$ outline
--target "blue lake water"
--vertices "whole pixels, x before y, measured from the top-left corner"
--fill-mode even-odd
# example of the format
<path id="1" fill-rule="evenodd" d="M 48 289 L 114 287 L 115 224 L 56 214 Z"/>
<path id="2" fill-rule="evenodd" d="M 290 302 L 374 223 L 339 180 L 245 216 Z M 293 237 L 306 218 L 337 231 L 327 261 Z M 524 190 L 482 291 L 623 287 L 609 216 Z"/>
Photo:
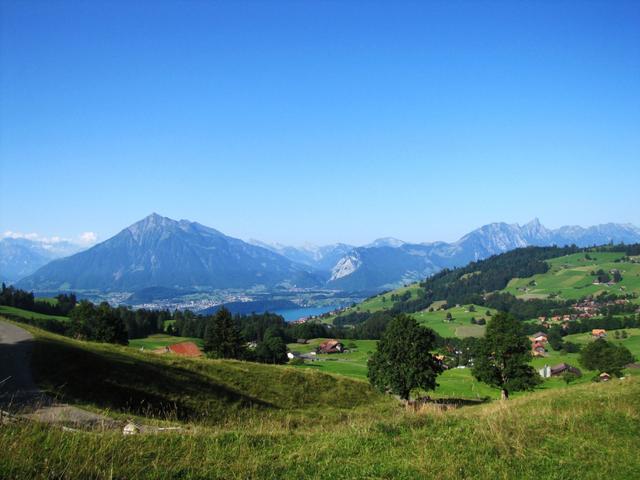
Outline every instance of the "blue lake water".
<path id="1" fill-rule="evenodd" d="M 329 312 L 344 305 L 326 305 L 328 306 L 316 307 L 309 307 L 293 309 L 276 310 L 275 313 L 279 314 L 287 321 L 294 321 L 307 316 L 318 315 Z"/>

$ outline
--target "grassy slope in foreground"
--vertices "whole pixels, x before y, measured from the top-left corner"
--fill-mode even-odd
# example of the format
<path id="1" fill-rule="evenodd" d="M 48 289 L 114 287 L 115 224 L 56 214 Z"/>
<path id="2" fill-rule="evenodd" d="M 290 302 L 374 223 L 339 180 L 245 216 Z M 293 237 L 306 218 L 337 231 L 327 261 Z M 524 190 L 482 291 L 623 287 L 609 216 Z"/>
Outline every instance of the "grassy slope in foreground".
<path id="1" fill-rule="evenodd" d="M 228 360 L 193 359 L 137 351 L 133 348 L 73 340 L 30 327 L 20 325 L 36 335 L 32 358 L 35 379 L 43 389 L 67 402 L 122 413 L 218 424 L 239 418 L 305 418 L 307 411 L 314 411 L 318 417 L 336 415 L 345 409 L 352 410 L 375 402 L 388 403 L 388 399 L 372 391 L 368 384 L 345 378 L 283 366 L 275 366 Z"/>
<path id="2" fill-rule="evenodd" d="M 383 412 L 372 406 L 368 416 L 329 422 L 318 420 L 313 429 L 301 429 L 293 422 L 281 425 L 237 423 L 214 428 L 199 427 L 185 434 L 172 433 L 124 437 L 118 433 L 74 433 L 43 425 L 26 423 L 4 427 L 0 432 L 0 477 L 17 479 L 58 478 L 186 478 L 229 479 L 268 478 L 336 478 L 453 479 L 463 478 L 486 479 L 507 478 L 530 479 L 635 479 L 640 469 L 640 458 L 637 454 L 637 441 L 640 436 L 640 382 L 634 378 L 599 384 L 587 384 L 568 389 L 544 392 L 512 400 L 445 412 L 429 409 L 412 414 L 401 409 Z"/>

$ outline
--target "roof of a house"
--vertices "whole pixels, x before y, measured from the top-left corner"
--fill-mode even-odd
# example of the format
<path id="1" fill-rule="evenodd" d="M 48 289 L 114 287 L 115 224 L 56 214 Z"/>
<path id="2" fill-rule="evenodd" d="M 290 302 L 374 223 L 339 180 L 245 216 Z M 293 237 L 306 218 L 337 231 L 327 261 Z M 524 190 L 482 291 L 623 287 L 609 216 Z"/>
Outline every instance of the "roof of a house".
<path id="1" fill-rule="evenodd" d="M 580 370 L 575 367 L 574 367 L 569 364 L 563 362 L 563 363 L 551 367 L 551 374 L 562 373 L 562 372 L 567 370 L 572 371 L 576 373 L 580 373 Z"/>
<path id="2" fill-rule="evenodd" d="M 542 332 L 537 332 L 533 334 L 532 337 L 535 338 L 542 336 L 544 337 L 548 337 L 548 335 L 546 333 Z"/>
<path id="3" fill-rule="evenodd" d="M 606 333 L 606 330 L 604 329 L 592 329 L 592 335 L 597 335 Z"/>
<path id="4" fill-rule="evenodd" d="M 169 351 L 178 355 L 193 357 L 202 356 L 202 353 L 200 349 L 195 343 L 191 342 L 181 342 L 183 343 L 172 344 L 167 347 Z"/>
<path id="5" fill-rule="evenodd" d="M 336 346 L 342 342 L 339 341 L 334 339 L 330 339 L 323 342 L 318 346 L 321 348 L 331 348 Z"/>

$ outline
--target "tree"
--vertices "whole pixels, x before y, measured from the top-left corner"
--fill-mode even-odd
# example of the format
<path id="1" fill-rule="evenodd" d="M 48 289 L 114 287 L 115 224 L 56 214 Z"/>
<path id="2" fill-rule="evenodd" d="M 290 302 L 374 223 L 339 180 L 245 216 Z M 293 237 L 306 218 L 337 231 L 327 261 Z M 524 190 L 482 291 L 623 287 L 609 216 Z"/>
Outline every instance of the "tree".
<path id="1" fill-rule="evenodd" d="M 600 373 L 606 372 L 617 376 L 621 376 L 623 370 L 626 365 L 635 361 L 634 357 L 628 349 L 621 345 L 617 346 L 601 338 L 592 342 L 582 349 L 580 356 L 580 362 L 583 367 L 589 370 L 594 370 Z"/>
<path id="2" fill-rule="evenodd" d="M 69 334 L 80 339 L 97 341 L 101 342 L 122 344 L 126 345 L 128 342 L 128 333 L 125 325 L 117 310 L 111 307 L 107 302 L 103 302 L 97 307 L 89 301 L 83 300 L 74 307 L 70 314 L 70 319 Z"/>
<path id="3" fill-rule="evenodd" d="M 502 390 L 502 398 L 507 399 L 510 391 L 532 390 L 541 380 L 539 375 L 528 363 L 531 358 L 530 349 L 530 340 L 523 334 L 521 325 L 513 316 L 498 312 L 489 322 L 486 328 L 485 337 L 478 342 L 472 373 L 476 379 Z"/>
<path id="4" fill-rule="evenodd" d="M 240 334 L 239 330 L 228 309 L 222 307 L 214 316 L 210 318 L 205 330 L 204 341 L 204 350 L 211 356 L 217 358 L 233 358 L 237 359 L 242 358 L 244 351 L 244 342 Z"/>
<path id="5" fill-rule="evenodd" d="M 287 347 L 285 342 L 275 327 L 269 327 L 265 333 L 263 341 L 259 343 L 256 349 L 256 360 L 263 363 L 274 363 L 272 364 L 286 363 L 287 359 Z"/>
<path id="6" fill-rule="evenodd" d="M 378 344 L 377 350 L 368 361 L 368 377 L 372 385 L 382 392 L 390 392 L 398 395 L 403 399 L 408 400 L 412 391 L 417 388 L 432 390 L 437 386 L 436 378 L 443 370 L 442 364 L 430 352 L 434 347 L 436 339 L 434 332 L 430 329 L 422 327 L 412 318 L 401 314 L 392 320 L 387 327 Z"/>
<path id="7" fill-rule="evenodd" d="M 453 317 L 451 313 L 449 312 L 447 312 L 446 316 L 446 320 L 450 322 L 451 321 L 453 320 Z"/>

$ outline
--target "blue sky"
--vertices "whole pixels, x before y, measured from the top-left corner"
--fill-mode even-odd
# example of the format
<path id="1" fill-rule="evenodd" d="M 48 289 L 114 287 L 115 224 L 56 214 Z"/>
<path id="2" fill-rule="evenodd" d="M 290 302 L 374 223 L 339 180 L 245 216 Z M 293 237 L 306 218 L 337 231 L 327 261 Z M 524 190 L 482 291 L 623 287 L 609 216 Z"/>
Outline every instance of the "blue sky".
<path id="1" fill-rule="evenodd" d="M 640 2 L 273 2 L 137 1 L 42 2 L 3 0 L 0 9 L 0 229 L 76 239 L 82 232 L 95 232 L 102 240 L 150 213 L 195 220 L 234 236 L 294 244 L 343 241 L 360 244 L 385 235 L 411 241 L 453 240 L 477 226 L 494 221 L 525 222 L 536 216 L 547 226 L 640 221 Z"/>

